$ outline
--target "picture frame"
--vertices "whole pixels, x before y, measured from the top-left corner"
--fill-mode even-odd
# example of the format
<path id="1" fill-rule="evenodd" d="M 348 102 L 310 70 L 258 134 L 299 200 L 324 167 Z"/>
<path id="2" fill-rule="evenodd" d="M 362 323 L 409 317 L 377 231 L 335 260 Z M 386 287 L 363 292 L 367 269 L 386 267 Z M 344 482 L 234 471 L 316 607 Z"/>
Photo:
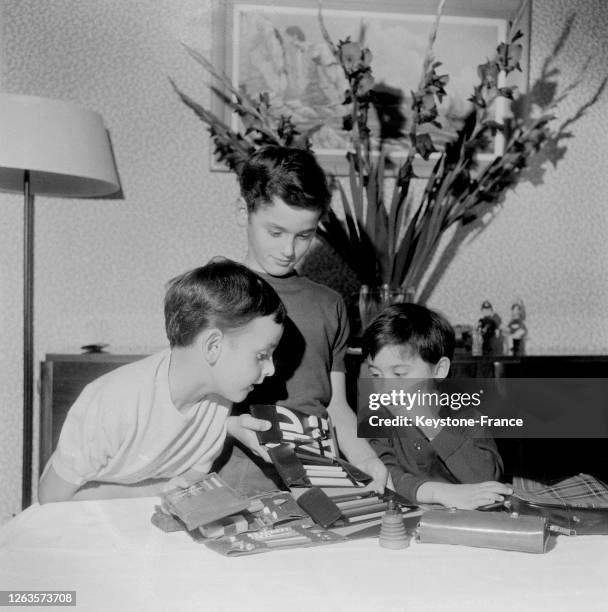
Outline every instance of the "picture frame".
<path id="1" fill-rule="evenodd" d="M 313 150 L 326 170 L 335 175 L 348 174 L 345 154 L 348 146 L 348 137 L 341 124 L 347 109 L 343 104 L 346 80 L 323 38 L 318 20 L 319 0 L 227 0 L 217 3 L 213 25 L 213 64 L 229 77 L 233 84 L 244 88 L 256 99 L 262 91 L 269 95 L 271 109 L 279 116 L 289 116 L 301 129 L 323 124 L 312 136 Z M 362 0 L 325 0 L 322 4 L 323 21 L 335 45 L 348 36 L 355 41 L 364 27 L 364 45 L 373 53 L 372 68 L 376 90 L 386 96 L 398 120 L 393 138 L 388 140 L 391 158 L 398 164 L 407 154 L 408 141 L 406 131 L 410 92 L 418 86 L 430 29 L 434 21 L 439 0 L 379 0 L 372 4 Z M 499 43 L 504 42 L 508 21 L 517 18 L 517 27 L 524 34 L 520 73 L 510 75 L 509 85 L 516 85 L 521 92 L 528 91 L 530 20 L 530 0 L 448 0 L 445 5 L 434 47 L 435 59 L 442 63 L 437 73 L 450 75 L 446 97 L 439 107 L 441 129 L 431 127 L 433 140 L 440 145 L 450 139 L 470 105 L 467 101 L 477 80 L 477 66 L 493 56 Z M 240 129 L 238 118 L 215 95 L 212 110 L 235 129 Z M 482 166 L 501 153 L 505 137 L 498 131 L 490 148 L 477 159 Z M 414 168 L 418 176 L 427 176 L 440 152 L 425 161 L 417 155 Z M 500 97 L 493 108 L 495 121 L 502 122 L 509 114 L 509 103 Z M 372 111 L 369 118 L 373 141 L 381 133 Z M 212 170 L 227 170 L 212 157 Z"/>

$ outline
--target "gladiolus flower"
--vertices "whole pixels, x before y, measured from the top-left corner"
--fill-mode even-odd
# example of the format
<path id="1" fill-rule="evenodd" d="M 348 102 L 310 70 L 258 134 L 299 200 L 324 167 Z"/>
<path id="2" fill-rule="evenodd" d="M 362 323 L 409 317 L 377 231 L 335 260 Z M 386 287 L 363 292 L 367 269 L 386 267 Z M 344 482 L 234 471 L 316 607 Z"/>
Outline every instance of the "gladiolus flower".
<path id="1" fill-rule="evenodd" d="M 340 61 L 347 73 L 351 73 L 358 69 L 362 58 L 362 51 L 359 44 L 351 41 L 347 41 L 340 44 L 339 49 Z"/>
<path id="2" fill-rule="evenodd" d="M 357 85 L 356 94 L 358 96 L 362 96 L 369 92 L 373 88 L 374 84 L 374 80 L 372 76 L 370 71 L 366 71 L 361 77 Z"/>

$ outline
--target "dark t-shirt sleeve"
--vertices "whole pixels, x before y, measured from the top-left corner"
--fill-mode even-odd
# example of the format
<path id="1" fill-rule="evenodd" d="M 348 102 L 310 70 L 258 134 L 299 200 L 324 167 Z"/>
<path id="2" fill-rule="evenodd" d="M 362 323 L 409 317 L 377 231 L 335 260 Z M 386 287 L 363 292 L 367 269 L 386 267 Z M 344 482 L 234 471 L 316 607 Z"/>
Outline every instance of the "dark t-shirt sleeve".
<path id="1" fill-rule="evenodd" d="M 336 302 L 336 315 L 337 325 L 336 332 L 332 347 L 332 360 L 331 371 L 340 372 L 345 372 L 345 357 L 350 330 L 346 306 L 343 299 L 339 297 Z"/>

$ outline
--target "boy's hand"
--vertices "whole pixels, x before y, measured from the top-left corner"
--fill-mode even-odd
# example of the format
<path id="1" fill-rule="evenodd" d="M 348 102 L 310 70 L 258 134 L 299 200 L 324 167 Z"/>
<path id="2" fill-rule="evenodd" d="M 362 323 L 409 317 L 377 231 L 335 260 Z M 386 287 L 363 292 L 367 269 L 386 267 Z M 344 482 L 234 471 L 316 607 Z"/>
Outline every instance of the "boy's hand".
<path id="1" fill-rule="evenodd" d="M 270 456 L 264 447 L 259 444 L 256 433 L 258 431 L 266 431 L 271 427 L 271 423 L 266 420 L 258 419 L 248 414 L 241 414 L 243 415 L 229 417 L 227 424 L 228 433 L 245 445 L 253 452 L 269 463 L 271 462 Z"/>
<path id="2" fill-rule="evenodd" d="M 388 475 L 388 471 L 385 465 L 379 458 L 374 456 L 375 457 L 370 457 L 356 464 L 356 467 L 360 469 L 372 477 L 372 482 L 366 487 L 372 488 L 378 492 L 383 494 L 387 483 Z"/>
<path id="3" fill-rule="evenodd" d="M 447 507 L 452 507 L 462 509 L 474 509 L 497 502 L 504 502 L 504 496 L 512 494 L 511 486 L 494 481 L 488 481 L 476 484 L 452 484 L 436 482 L 425 482 L 419 488 L 417 494 L 418 501 L 429 503 L 439 503 Z"/>

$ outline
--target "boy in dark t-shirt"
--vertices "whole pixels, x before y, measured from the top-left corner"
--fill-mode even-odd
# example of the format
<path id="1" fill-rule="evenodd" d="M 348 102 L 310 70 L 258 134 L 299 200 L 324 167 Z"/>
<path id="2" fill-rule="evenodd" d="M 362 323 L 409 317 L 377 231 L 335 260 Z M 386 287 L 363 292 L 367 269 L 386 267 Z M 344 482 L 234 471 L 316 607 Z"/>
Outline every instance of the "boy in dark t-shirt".
<path id="1" fill-rule="evenodd" d="M 344 301 L 336 292 L 299 275 L 295 269 L 310 247 L 320 219 L 329 206 L 331 197 L 324 173 L 311 151 L 270 145 L 257 150 L 245 164 L 239 177 L 242 195 L 245 202 L 241 214 L 247 225 L 248 248 L 244 263 L 268 282 L 281 297 L 287 309 L 284 337 L 275 353 L 276 372 L 273 378 L 247 398 L 247 403 L 279 404 L 313 415 L 331 417 L 336 433 L 338 445 L 349 461 L 372 477 L 374 487 L 383 491 L 387 478 L 387 470 L 366 440 L 357 438 L 355 415 L 346 401 L 344 361 L 349 328 Z M 231 458 L 219 473 L 231 484 L 249 493 L 271 488 L 275 484 L 263 478 L 252 462 L 257 459 L 236 445 Z M 258 449 L 258 455 L 267 459 L 264 449 Z M 258 463 L 258 468 L 268 472 L 267 466 Z"/>

